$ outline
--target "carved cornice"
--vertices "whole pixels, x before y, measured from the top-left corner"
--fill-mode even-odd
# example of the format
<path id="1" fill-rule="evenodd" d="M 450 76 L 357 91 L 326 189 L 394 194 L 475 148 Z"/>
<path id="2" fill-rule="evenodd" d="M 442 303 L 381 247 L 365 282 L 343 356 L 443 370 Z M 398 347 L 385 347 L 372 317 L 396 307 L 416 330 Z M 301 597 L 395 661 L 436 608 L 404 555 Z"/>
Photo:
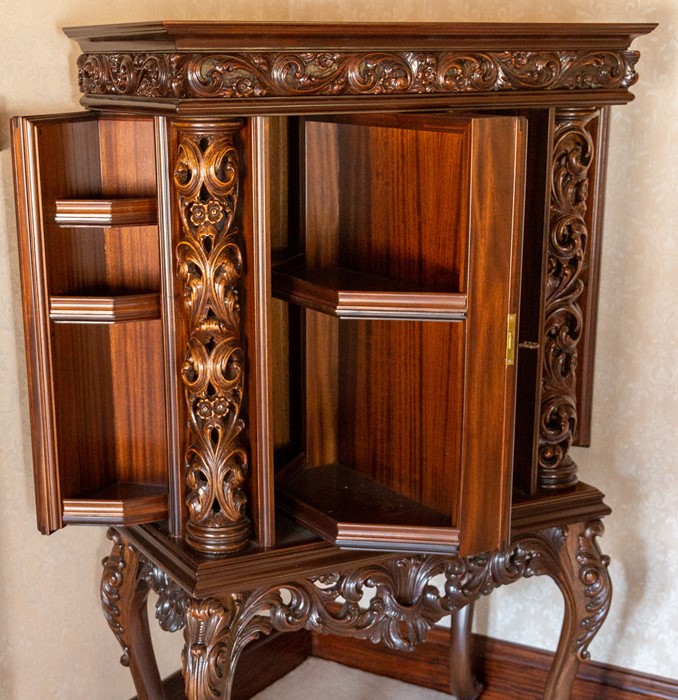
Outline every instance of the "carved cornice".
<path id="1" fill-rule="evenodd" d="M 194 99 L 313 96 L 481 93 L 517 91 L 592 90 L 628 89 L 637 80 L 635 65 L 639 56 L 637 51 L 611 49 L 595 51 L 588 50 L 432 51 L 318 51 L 299 52 L 269 51 L 265 52 L 199 53 L 162 52 L 148 53 L 85 53 L 78 58 L 78 78 L 83 94 L 151 98 Z"/>
<path id="2" fill-rule="evenodd" d="M 173 180 L 181 223 L 181 237 L 176 247 L 177 287 L 183 291 L 183 315 L 188 341 L 181 373 L 187 408 L 190 439 L 185 456 L 188 507 L 187 540 L 196 549 L 212 553 L 236 552 L 248 544 L 250 528 L 245 512 L 247 500 L 245 490 L 248 462 L 244 435 L 245 425 L 241 411 L 244 392 L 245 374 L 240 324 L 239 283 L 242 272 L 242 259 L 235 220 L 240 172 L 234 135 L 240 127 L 240 122 L 201 123 L 173 122 L 179 137 Z"/>
<path id="3" fill-rule="evenodd" d="M 582 311 L 579 303 L 584 287 L 581 275 L 585 260 L 588 232 L 585 217 L 589 192 L 588 172 L 594 157 L 594 144 L 586 125 L 597 113 L 593 110 L 568 109 L 557 111 L 554 139 L 547 272 L 545 293 L 544 342 L 539 449 L 539 487 L 553 491 L 570 488 L 577 483 L 577 468 L 569 453 L 577 420 L 576 389 L 577 349 L 582 330 Z"/>

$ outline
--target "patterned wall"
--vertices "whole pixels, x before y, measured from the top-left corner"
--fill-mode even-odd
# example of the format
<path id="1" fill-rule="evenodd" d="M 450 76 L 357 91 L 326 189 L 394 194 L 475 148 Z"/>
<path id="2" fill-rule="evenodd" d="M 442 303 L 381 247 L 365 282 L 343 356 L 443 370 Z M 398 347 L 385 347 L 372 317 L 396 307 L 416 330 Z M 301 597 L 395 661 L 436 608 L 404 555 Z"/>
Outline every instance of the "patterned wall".
<path id="1" fill-rule="evenodd" d="M 677 676 L 673 651 L 678 645 L 678 522 L 675 441 L 678 437 L 678 324 L 672 311 L 678 289 L 678 194 L 676 182 L 678 111 L 678 5 L 672 0 L 543 0 L 536 9 L 532 0 L 462 2 L 458 0 L 373 0 L 370 4 L 353 0 L 231 0 L 120 0 L 114 4 L 93 0 L 2 2 L 3 41 L 0 45 L 0 132 L 2 183 L 0 206 L 0 421 L 4 430 L 0 444 L 0 479 L 3 486 L 0 509 L 0 697 L 7 700 L 28 700 L 36 697 L 117 700 L 134 694 L 128 672 L 115 664 L 120 652 L 100 613 L 98 600 L 99 562 L 108 551 L 103 529 L 70 527 L 46 539 L 35 530 L 16 246 L 7 123 L 9 115 L 74 110 L 78 98 L 73 67 L 78 49 L 59 32 L 64 25 L 176 18 L 312 20 L 569 21 L 659 21 L 660 29 L 634 45 L 643 52 L 636 102 L 615 112 L 613 118 L 604 249 L 592 448 L 576 450 L 583 478 L 602 488 L 614 510 L 601 545 L 613 558 L 612 573 L 616 587 L 611 615 L 591 648 L 595 659 L 655 674 Z M 478 629 L 492 635 L 538 646 L 555 647 L 562 608 L 554 585 L 539 580 L 522 582 L 483 601 L 478 614 Z M 181 637 L 158 634 L 161 671 L 166 674 L 178 666 Z"/>

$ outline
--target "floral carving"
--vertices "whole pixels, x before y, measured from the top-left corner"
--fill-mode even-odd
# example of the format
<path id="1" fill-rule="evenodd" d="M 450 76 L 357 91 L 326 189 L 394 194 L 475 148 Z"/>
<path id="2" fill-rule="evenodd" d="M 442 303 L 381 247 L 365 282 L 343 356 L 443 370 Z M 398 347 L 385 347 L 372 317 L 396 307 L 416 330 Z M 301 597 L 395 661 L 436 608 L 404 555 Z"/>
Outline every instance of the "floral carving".
<path id="1" fill-rule="evenodd" d="M 518 90 L 555 90 L 626 89 L 636 81 L 635 65 L 639 54 L 632 51 L 608 50 L 604 51 L 520 51 L 474 52 L 437 51 L 425 52 L 285 52 L 89 54 L 80 55 L 78 62 L 80 91 L 89 95 L 121 95 L 154 98 L 239 98 L 311 95 L 486 92 Z"/>
<path id="2" fill-rule="evenodd" d="M 572 487 L 577 481 L 577 467 L 569 454 L 577 419 L 576 390 L 577 347 L 582 331 L 582 312 L 578 301 L 585 287 L 581 275 L 586 253 L 588 232 L 585 218 L 588 196 L 588 171 L 594 156 L 594 145 L 585 124 L 596 114 L 591 110 L 559 110 L 554 138 L 547 272 L 545 294 L 544 343 L 539 447 L 539 484 L 543 489 L 556 490 Z"/>
<path id="3" fill-rule="evenodd" d="M 176 247 L 177 278 L 183 293 L 183 306 L 188 342 L 181 373 L 188 410 L 190 439 L 185 458 L 189 516 L 186 540 L 195 548 L 212 553 L 236 552 L 248 544 L 250 527 L 245 512 L 247 499 L 245 490 L 248 462 L 244 436 L 245 424 L 241 413 L 245 376 L 240 326 L 239 282 L 242 272 L 242 259 L 235 219 L 238 196 L 239 164 L 233 136 L 241 124 L 234 122 L 208 125 L 176 122 L 180 138 L 174 174 L 174 183 L 182 225 L 182 236 Z"/>

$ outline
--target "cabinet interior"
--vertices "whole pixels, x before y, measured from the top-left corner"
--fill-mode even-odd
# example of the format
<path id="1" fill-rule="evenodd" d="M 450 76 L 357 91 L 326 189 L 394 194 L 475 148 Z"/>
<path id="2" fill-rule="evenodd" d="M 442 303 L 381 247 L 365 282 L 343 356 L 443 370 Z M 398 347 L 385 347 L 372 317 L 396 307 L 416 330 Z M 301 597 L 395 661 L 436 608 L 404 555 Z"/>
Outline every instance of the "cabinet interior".
<path id="1" fill-rule="evenodd" d="M 40 234 L 33 251 L 35 269 L 41 271 L 40 283 L 45 305 L 51 380 L 43 400 L 53 415 L 53 448 L 45 466 L 57 475 L 63 522 L 104 522 L 127 523 L 163 519 L 167 513 L 168 469 L 165 385 L 156 184 L 154 119 L 129 117 L 98 118 L 92 114 L 60 118 L 38 118 L 24 124 L 39 200 L 37 229 Z"/>

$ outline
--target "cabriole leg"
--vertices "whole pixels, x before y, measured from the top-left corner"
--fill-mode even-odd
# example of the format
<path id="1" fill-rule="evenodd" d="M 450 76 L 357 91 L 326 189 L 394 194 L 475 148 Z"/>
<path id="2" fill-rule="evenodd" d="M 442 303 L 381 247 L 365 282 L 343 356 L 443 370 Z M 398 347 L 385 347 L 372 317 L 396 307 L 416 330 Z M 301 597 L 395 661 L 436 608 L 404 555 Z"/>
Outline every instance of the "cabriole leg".
<path id="1" fill-rule="evenodd" d="M 451 630 L 450 639 L 450 691 L 459 700 L 476 700 L 480 695 L 483 689 L 482 685 L 476 678 L 472 670 L 472 658 L 471 639 L 474 605 L 472 603 L 452 613 L 450 623 Z"/>
<path id="2" fill-rule="evenodd" d="M 110 528 L 107 536 L 114 542 L 111 554 L 102 561 L 104 567 L 101 584 L 101 598 L 104 611 L 108 623 L 123 649 L 121 663 L 129 667 L 138 695 L 138 700 L 163 700 L 163 689 L 152 646 L 146 606 L 149 588 L 141 573 L 142 557 L 117 530 Z"/>
<path id="3" fill-rule="evenodd" d="M 547 681 L 544 700 L 569 700 L 573 684 L 581 661 L 589 659 L 588 647 L 602 625 L 608 613 L 611 599 L 612 587 L 608 571 L 609 558 L 601 553 L 595 538 L 603 534 L 603 525 L 599 520 L 586 523 L 578 523 L 568 527 L 567 535 L 558 553 L 558 567 L 556 571 L 544 571 L 557 582 L 565 601 L 564 621 L 556 654 Z"/>

